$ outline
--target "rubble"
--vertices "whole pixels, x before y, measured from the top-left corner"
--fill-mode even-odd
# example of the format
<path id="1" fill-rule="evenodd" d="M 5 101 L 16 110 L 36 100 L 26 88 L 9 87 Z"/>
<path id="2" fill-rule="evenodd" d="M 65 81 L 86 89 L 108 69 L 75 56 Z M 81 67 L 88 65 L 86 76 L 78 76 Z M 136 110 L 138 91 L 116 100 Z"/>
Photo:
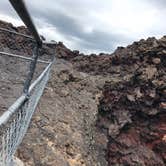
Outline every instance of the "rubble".
<path id="1" fill-rule="evenodd" d="M 107 129 L 106 135 L 107 135 L 109 142 L 107 146 L 107 158 L 109 165 L 131 165 L 152 166 L 157 165 L 164 166 L 166 163 L 166 142 L 164 141 L 166 130 L 166 109 L 165 104 L 166 100 L 166 96 L 165 92 L 166 88 L 166 54 L 164 53 L 166 49 L 166 37 L 161 38 L 163 39 L 157 40 L 154 38 L 150 38 L 147 40 L 142 40 L 120 50 L 116 50 L 111 59 L 112 63 L 109 68 L 116 66 L 121 66 L 120 81 L 115 83 L 111 82 L 106 83 L 103 88 L 103 96 L 98 107 L 99 111 L 98 120 L 97 124 L 99 128 L 103 128 Z M 130 79 L 126 80 L 123 78 L 127 75 L 130 75 Z M 106 72 L 107 68 L 105 68 Z"/>

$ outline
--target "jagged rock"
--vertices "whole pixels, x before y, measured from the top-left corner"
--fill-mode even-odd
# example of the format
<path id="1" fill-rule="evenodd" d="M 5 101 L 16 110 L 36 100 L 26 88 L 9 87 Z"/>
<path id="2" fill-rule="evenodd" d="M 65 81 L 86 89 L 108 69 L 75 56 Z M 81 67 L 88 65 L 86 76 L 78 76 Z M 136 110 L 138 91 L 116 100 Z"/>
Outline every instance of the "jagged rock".
<path id="1" fill-rule="evenodd" d="M 160 58 L 155 58 L 152 60 L 154 64 L 160 64 L 161 62 Z"/>
<path id="2" fill-rule="evenodd" d="M 103 89 L 103 96 L 100 101 L 99 107 L 98 126 L 101 128 L 107 128 L 108 138 L 109 142 L 107 146 L 108 154 L 107 152 L 108 165 L 133 165 L 150 166 L 157 165 L 164 166 L 166 163 L 166 155 L 165 150 L 166 144 L 165 140 L 166 126 L 166 107 L 165 102 L 166 98 L 165 87 L 166 83 L 165 74 L 166 76 L 165 51 L 165 45 L 166 41 L 165 38 L 158 40 L 154 38 L 149 38 L 147 41 L 143 40 L 136 42 L 132 45 L 122 49 L 118 49 L 113 55 L 112 53 L 113 65 L 109 67 L 112 68 L 116 65 L 122 66 L 121 69 L 121 73 L 120 77 L 131 74 L 130 79 L 122 79 L 118 82 L 113 84 L 111 83 L 106 83 Z M 134 67 L 135 62 L 139 66 Z M 120 124 L 119 121 L 120 117 L 122 119 Z M 125 116 L 122 115 L 126 112 Z"/>
<path id="3" fill-rule="evenodd" d="M 78 56 L 79 55 L 79 51 L 72 51 L 65 46 L 62 42 L 59 42 L 56 46 L 56 56 L 59 58 L 66 59 L 64 60 L 69 60 L 73 58 Z"/>
<path id="4" fill-rule="evenodd" d="M 164 166 L 166 162 L 166 135 L 165 137 L 166 129 L 166 105 L 166 43 L 166 36 L 158 40 L 153 37 L 146 40 L 141 40 L 126 47 L 119 47 L 114 53 L 110 54 L 102 53 L 98 55 L 93 54 L 86 56 L 78 51 L 72 51 L 65 46 L 62 42 L 56 43 L 56 48 L 46 44 L 41 51 L 41 58 L 47 58 L 46 54 L 56 54 L 57 60 L 53 70 L 52 79 L 51 79 L 34 116 L 29 130 L 21 146 L 17 152 L 18 157 L 30 165 L 54 165 L 58 166 L 79 165 L 96 166 L 96 163 L 103 166 L 110 165 L 117 165 Z M 33 46 L 32 42 L 21 37 L 16 37 L 8 33 L 4 33 L 0 32 L 0 50 L 31 56 Z M 6 76 L 14 72 L 13 64 L 17 64 L 16 61 L 2 61 L 1 66 L 1 78 L 10 78 L 10 84 L 4 84 L 14 86 L 13 79 L 15 82 L 18 78 L 18 71 L 25 71 L 20 70 L 24 65 L 20 62 L 16 74 L 11 78 Z M 12 24 L 0 22 L 0 27 L 31 35 L 25 27 L 13 27 Z M 20 90 L 15 84 L 15 91 L 12 91 L 14 95 Z M 0 98 L 1 104 L 5 105 L 3 98 Z M 98 103 L 98 116 L 96 121 L 97 105 Z M 7 66 L 8 73 L 4 72 Z M 7 92 L 11 89 L 6 88 Z"/>

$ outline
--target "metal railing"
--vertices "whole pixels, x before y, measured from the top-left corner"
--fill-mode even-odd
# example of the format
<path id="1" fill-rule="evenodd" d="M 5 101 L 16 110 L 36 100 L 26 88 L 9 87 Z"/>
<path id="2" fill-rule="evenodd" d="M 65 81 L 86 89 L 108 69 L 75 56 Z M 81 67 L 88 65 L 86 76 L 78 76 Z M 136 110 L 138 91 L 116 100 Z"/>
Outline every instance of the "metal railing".
<path id="1" fill-rule="evenodd" d="M 27 27 L 29 29 L 33 36 L 36 41 L 38 47 L 41 47 L 42 45 L 42 41 L 39 34 L 38 33 L 34 24 L 27 9 L 23 0 L 9 0 L 12 5 L 16 11 Z"/>
<path id="2" fill-rule="evenodd" d="M 0 118 L 0 165 L 3 166 L 12 166 L 13 159 L 13 155 L 14 155 L 26 132 L 33 114 L 44 89 L 49 78 L 50 69 L 51 69 L 52 64 L 51 62 L 38 78 L 30 87 L 29 92 L 29 98 L 28 100 L 26 94 L 24 94 L 6 111 Z"/>
<path id="3" fill-rule="evenodd" d="M 42 41 L 38 33 L 32 20 L 23 0 L 9 0 L 13 7 L 16 11 L 27 27 L 32 34 L 36 42 L 36 45 L 33 52 L 33 58 L 32 56 L 33 60 L 31 62 L 30 67 L 30 71 L 29 71 L 27 79 L 25 83 L 24 89 L 24 93 L 28 93 L 28 90 L 30 86 L 30 84 L 32 80 L 34 72 L 36 65 L 37 60 L 39 55 L 39 48 L 43 47 L 42 46 Z"/>
<path id="4" fill-rule="evenodd" d="M 28 75 L 24 85 L 23 93 L 6 112 L 4 112 L 0 118 L 0 166 L 13 166 L 13 157 L 26 132 L 27 130 L 33 114 L 40 98 L 47 83 L 52 65 L 54 61 L 54 57 L 50 62 L 41 60 L 38 60 L 39 54 L 39 50 L 42 46 L 42 41 L 35 27 L 29 14 L 23 1 L 21 0 L 9 0 L 31 33 L 33 37 L 23 34 L 11 31 L 4 28 L 0 28 L 0 31 L 3 31 L 24 37 L 28 38 L 32 41 L 36 43 L 33 53 L 33 57 L 32 58 L 14 54 L 2 52 L 0 52 L 0 55 L 5 55 L 7 56 L 19 58 L 30 61 L 30 66 Z M 48 64 L 47 66 L 38 78 L 31 84 L 35 70 L 37 62 L 42 63 Z"/>

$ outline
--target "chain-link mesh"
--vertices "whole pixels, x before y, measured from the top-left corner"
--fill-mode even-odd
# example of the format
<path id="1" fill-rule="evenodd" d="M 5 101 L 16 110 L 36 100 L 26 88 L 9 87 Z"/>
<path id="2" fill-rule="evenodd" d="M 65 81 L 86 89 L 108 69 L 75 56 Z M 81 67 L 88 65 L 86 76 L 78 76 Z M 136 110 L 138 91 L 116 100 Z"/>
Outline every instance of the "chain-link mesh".
<path id="1" fill-rule="evenodd" d="M 13 156 L 16 151 L 18 146 L 21 142 L 26 132 L 33 114 L 36 107 L 45 87 L 48 80 L 50 71 L 52 65 L 51 62 L 43 72 L 31 86 L 29 92 L 29 100 L 28 98 L 27 100 L 25 95 L 23 95 L 12 105 L 6 113 L 9 113 L 10 115 L 5 122 L 5 123 L 0 124 L 0 166 L 13 166 L 12 160 Z M 0 120 L 1 123 L 2 119 L 6 119 L 4 114 L 4 118 L 2 114 L 2 116 Z"/>
<path id="2" fill-rule="evenodd" d="M 24 94 L 5 112 L 0 117 L 0 166 L 13 166 L 13 156 L 16 151 L 18 146 L 21 142 L 26 132 L 38 102 L 42 94 L 48 80 L 51 67 L 53 62 L 50 62 L 46 68 L 41 74 L 34 82 L 30 87 L 30 84 L 33 79 L 37 61 L 39 55 L 44 62 L 40 60 L 40 62 L 47 64 L 48 58 L 51 58 L 47 55 L 52 55 L 52 53 L 49 53 L 50 48 L 48 44 L 44 45 L 43 41 L 38 33 L 24 2 L 22 1 L 9 0 L 11 4 L 22 20 L 28 28 L 23 27 L 19 27 L 15 28 L 11 24 L 0 22 L 1 25 L 0 30 L 0 40 L 1 38 L 0 47 L 0 54 L 6 55 L 31 61 L 30 66 L 30 70 L 28 74 L 27 80 L 24 85 Z M 34 55 L 32 59 L 28 56 L 33 54 Z M 23 54 L 27 56 L 25 57 L 19 56 Z M 32 51 L 34 47 L 35 47 L 35 51 Z"/>

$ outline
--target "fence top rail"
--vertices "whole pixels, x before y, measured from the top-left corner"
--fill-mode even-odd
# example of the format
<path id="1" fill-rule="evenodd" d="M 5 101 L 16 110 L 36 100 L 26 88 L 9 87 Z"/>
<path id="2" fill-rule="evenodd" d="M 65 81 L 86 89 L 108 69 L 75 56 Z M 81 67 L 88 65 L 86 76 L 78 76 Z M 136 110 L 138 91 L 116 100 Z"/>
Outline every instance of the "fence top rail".
<path id="1" fill-rule="evenodd" d="M 23 104 L 28 100 L 28 96 L 33 90 L 48 73 L 50 71 L 51 67 L 54 62 L 54 58 L 56 57 L 53 57 L 51 62 L 47 62 L 49 63 L 47 66 L 38 78 L 31 84 L 31 83 L 38 58 L 39 52 L 39 48 L 42 48 L 42 44 L 43 44 L 42 40 L 33 22 L 25 5 L 23 0 L 9 0 L 12 5 L 16 11 L 27 27 L 31 33 L 34 38 L 33 38 L 30 36 L 26 35 L 16 32 L 9 30 L 4 29 L 6 28 L 0 28 L 1 31 L 6 31 L 32 39 L 34 39 L 34 42 L 35 40 L 37 45 L 36 45 L 34 54 L 32 59 L 30 58 L 24 57 L 20 55 L 13 54 L 1 52 L 0 53 L 1 54 L 10 56 L 14 56 L 20 58 L 28 60 L 32 60 L 30 66 L 30 71 L 27 79 L 28 85 L 28 87 L 25 83 L 24 87 L 26 87 L 27 93 L 25 92 L 18 98 L 14 104 L 9 107 L 9 109 L 0 116 L 0 126 L 4 125 L 8 122 L 12 115 L 16 113 Z M 45 63 L 45 61 L 39 60 L 40 62 Z M 45 42 L 45 44 L 51 44 L 46 42 Z M 57 44 L 55 43 L 50 43 L 53 44 Z"/>
<path id="2" fill-rule="evenodd" d="M 9 0 L 12 5 L 16 11 L 27 27 L 33 36 L 37 43 L 38 47 L 42 47 L 42 41 L 34 24 L 28 11 L 23 0 Z"/>

